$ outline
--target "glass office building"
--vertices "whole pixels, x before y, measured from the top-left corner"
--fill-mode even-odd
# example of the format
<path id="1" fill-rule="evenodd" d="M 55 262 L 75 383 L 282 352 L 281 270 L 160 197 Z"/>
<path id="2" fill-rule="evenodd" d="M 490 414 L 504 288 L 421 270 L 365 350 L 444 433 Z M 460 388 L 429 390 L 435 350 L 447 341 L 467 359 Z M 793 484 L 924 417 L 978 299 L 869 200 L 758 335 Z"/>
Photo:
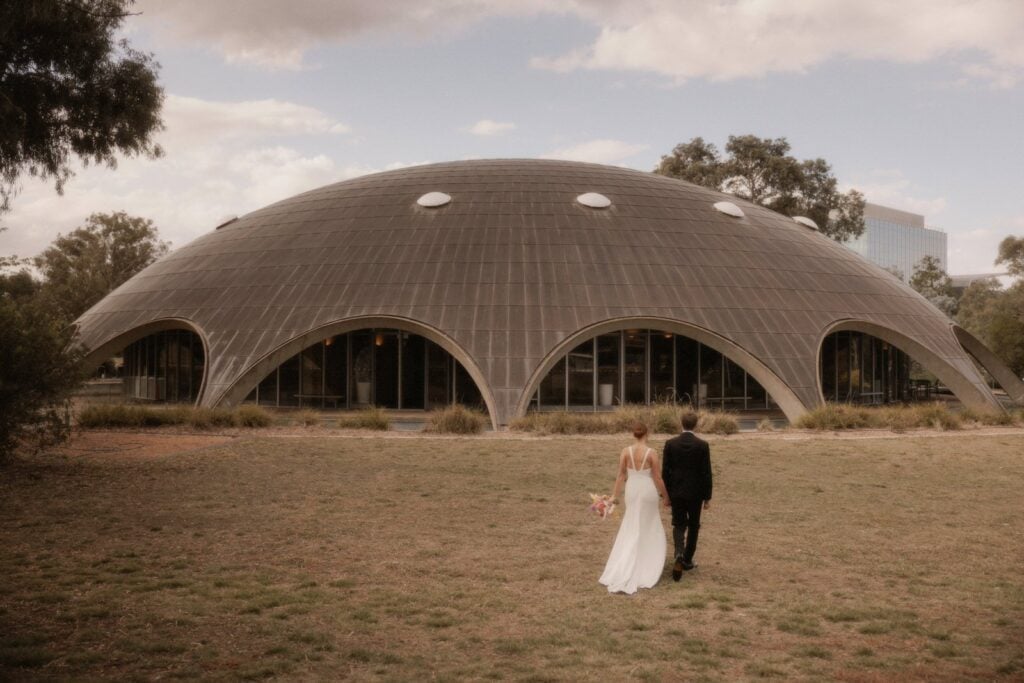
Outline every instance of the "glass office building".
<path id="1" fill-rule="evenodd" d="M 845 243 L 847 247 L 876 264 L 891 270 L 898 270 L 904 281 L 909 281 L 917 264 L 926 256 L 931 256 L 940 262 L 943 269 L 947 269 L 947 235 L 942 231 L 925 227 L 924 216 L 869 203 L 864 211 L 865 231 L 860 237 Z"/>

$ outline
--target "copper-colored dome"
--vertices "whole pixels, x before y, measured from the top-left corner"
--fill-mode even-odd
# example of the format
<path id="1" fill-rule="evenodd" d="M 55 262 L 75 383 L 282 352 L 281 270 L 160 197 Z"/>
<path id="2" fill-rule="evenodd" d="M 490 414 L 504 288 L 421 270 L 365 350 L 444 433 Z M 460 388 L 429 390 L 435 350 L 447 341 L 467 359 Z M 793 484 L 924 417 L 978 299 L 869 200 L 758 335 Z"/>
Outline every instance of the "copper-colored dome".
<path id="1" fill-rule="evenodd" d="M 80 338 L 96 359 L 159 327 L 186 326 L 198 332 L 207 345 L 207 374 L 200 401 L 204 406 L 239 402 L 274 364 L 327 334 L 373 322 L 425 334 L 446 346 L 473 374 L 498 424 L 522 411 L 544 373 L 573 342 L 603 330 L 648 324 L 692 335 L 732 356 L 764 385 L 790 417 L 821 402 L 817 367 L 821 339 L 836 329 L 859 329 L 892 342 L 928 367 L 967 403 L 993 405 L 993 396 L 958 341 L 951 322 L 914 291 L 883 270 L 811 228 L 759 206 L 688 183 L 638 171 L 582 163 L 536 160 L 485 160 L 434 164 L 376 174 L 326 186 L 257 210 L 204 235 L 153 264 L 106 297 L 79 319 Z M 609 198 L 611 206 L 593 209 L 576 201 L 589 191 Z M 450 195 L 451 201 L 433 209 L 416 202 L 430 191 Z M 723 199 L 737 204 L 745 215 L 733 218 L 712 208 Z"/>

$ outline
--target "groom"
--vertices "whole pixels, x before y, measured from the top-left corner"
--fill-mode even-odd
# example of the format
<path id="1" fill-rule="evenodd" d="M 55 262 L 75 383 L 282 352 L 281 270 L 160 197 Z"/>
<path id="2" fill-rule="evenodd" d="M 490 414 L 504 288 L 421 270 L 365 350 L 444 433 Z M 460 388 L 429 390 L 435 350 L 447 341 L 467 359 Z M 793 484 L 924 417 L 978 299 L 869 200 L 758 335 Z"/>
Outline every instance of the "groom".
<path id="1" fill-rule="evenodd" d="M 712 476 L 709 445 L 693 433 L 698 421 L 696 413 L 687 410 L 681 417 L 683 433 L 665 443 L 662 461 L 662 477 L 668 492 L 672 513 L 674 549 L 673 580 L 679 581 L 684 570 L 694 569 L 693 557 L 696 549 L 702 509 L 707 510 L 712 496 Z"/>

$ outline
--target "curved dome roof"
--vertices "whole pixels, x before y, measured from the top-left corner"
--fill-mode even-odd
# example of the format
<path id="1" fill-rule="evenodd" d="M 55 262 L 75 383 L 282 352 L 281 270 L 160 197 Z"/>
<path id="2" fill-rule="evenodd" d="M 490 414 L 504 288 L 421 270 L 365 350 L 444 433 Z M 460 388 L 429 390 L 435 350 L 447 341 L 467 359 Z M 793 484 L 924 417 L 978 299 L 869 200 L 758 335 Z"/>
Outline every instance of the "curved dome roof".
<path id="1" fill-rule="evenodd" d="M 824 335 L 842 325 L 890 332 L 907 353 L 932 356 L 989 403 L 992 396 L 954 335 L 950 321 L 919 295 L 885 271 L 807 226 L 754 204 L 692 184 L 639 171 L 583 163 L 536 160 L 482 160 L 425 165 L 366 176 L 322 187 L 257 210 L 206 234 L 154 263 L 106 297 L 78 320 L 84 346 L 105 354 L 137 332 L 173 320 L 187 323 L 204 337 L 209 355 L 202 404 L 236 402 L 259 381 L 260 363 L 278 357 L 332 324 L 361 316 L 392 317 L 442 334 L 461 352 L 502 424 L 523 408 L 540 374 L 575 336 L 616 321 L 671 320 L 744 351 L 780 380 L 804 408 L 819 404 L 818 351 Z M 605 196 L 611 203 L 598 209 L 576 201 L 586 192 Z M 451 197 L 440 206 L 422 206 L 417 200 L 434 191 Z M 721 200 L 741 207 L 741 217 L 715 210 Z"/>

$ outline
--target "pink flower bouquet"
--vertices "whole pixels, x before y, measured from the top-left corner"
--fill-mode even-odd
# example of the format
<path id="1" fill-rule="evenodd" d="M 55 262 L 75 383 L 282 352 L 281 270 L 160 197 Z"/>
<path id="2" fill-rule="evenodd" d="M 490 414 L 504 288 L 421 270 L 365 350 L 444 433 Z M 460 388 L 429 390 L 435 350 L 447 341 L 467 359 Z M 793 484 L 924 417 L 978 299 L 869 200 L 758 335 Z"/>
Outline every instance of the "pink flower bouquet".
<path id="1" fill-rule="evenodd" d="M 589 508 L 589 511 L 596 514 L 602 519 L 606 519 L 612 515 L 616 506 L 612 501 L 611 497 L 607 495 L 600 495 L 591 493 L 590 496 L 592 502 Z"/>

